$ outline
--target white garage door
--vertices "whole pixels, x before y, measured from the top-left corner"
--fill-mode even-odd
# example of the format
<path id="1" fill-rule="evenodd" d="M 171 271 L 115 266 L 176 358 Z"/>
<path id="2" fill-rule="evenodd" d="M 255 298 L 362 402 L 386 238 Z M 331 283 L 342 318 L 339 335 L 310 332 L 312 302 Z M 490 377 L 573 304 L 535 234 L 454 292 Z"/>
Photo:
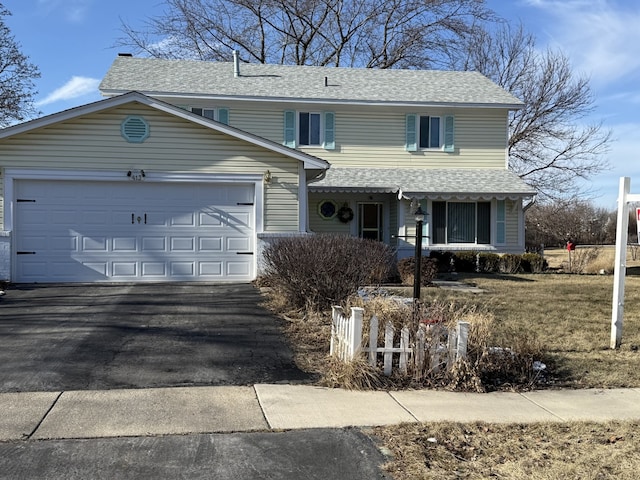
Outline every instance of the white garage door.
<path id="1" fill-rule="evenodd" d="M 252 185 L 133 182 L 44 181 L 25 180 L 16 182 L 15 190 L 14 229 L 15 281 L 20 282 L 179 281 L 216 280 L 251 280 L 254 275 L 254 189 Z"/>

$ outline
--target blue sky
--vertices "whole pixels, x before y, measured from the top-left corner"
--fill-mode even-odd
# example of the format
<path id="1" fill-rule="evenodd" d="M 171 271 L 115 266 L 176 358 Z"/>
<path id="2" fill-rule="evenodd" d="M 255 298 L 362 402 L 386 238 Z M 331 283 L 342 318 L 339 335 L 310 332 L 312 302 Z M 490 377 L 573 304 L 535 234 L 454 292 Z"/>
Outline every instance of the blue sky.
<path id="1" fill-rule="evenodd" d="M 595 204 L 610 209 L 615 209 L 620 176 L 631 176 L 631 193 L 640 193 L 640 119 L 637 114 L 640 104 L 640 5 L 636 0 L 488 0 L 488 5 L 507 20 L 523 22 L 526 28 L 536 34 L 539 48 L 561 48 L 570 58 L 575 71 L 589 76 L 596 100 L 596 109 L 588 123 L 602 121 L 605 128 L 612 130 L 614 141 L 607 158 L 612 168 L 596 177 L 591 185 Z M 135 26 L 142 26 L 148 16 L 161 14 L 164 8 L 161 0 L 0 0 L 14 14 L 6 20 L 23 51 L 40 69 L 42 76 L 37 82 L 39 108 L 45 115 L 100 99 L 97 85 L 122 47 L 114 47 L 117 38 L 121 36 L 121 18 Z"/>

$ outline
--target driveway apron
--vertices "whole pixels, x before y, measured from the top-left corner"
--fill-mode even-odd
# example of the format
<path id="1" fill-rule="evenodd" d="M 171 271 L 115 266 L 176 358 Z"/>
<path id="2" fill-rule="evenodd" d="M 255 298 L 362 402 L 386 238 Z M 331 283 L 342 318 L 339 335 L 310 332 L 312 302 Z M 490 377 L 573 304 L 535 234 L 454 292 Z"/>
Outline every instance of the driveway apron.
<path id="1" fill-rule="evenodd" d="M 261 294 L 250 284 L 178 284 L 49 285 L 12 285 L 0 300 L 0 392 L 25 391 L 48 391 L 202 385 L 246 385 L 258 383 L 305 382 L 313 380 L 295 367 L 291 350 L 281 331 L 282 322 L 260 306 Z"/>

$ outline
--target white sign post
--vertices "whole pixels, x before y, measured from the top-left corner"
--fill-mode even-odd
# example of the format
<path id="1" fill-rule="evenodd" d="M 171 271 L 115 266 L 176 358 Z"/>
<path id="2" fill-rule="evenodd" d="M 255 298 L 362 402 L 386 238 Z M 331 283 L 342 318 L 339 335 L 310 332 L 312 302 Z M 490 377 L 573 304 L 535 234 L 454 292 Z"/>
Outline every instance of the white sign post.
<path id="1" fill-rule="evenodd" d="M 612 308 L 611 331 L 611 341 L 610 345 L 612 349 L 620 348 L 622 339 L 623 317 L 624 311 L 624 298 L 626 267 L 626 260 L 628 233 L 629 213 L 629 202 L 640 202 L 640 195 L 630 195 L 630 177 L 621 177 L 619 190 L 618 205 L 614 278 Z M 640 215 L 640 209 L 638 209 L 635 214 Z"/>

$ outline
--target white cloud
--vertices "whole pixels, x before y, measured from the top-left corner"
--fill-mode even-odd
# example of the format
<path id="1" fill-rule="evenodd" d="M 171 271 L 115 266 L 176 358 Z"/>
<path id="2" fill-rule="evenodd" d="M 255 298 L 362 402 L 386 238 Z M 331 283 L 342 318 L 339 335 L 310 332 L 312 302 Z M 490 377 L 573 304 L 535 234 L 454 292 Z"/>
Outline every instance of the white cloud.
<path id="1" fill-rule="evenodd" d="M 100 81 L 101 80 L 92 78 L 77 76 L 73 76 L 66 84 L 52 92 L 36 104 L 39 107 L 60 101 L 70 100 L 97 92 Z"/>
<path id="2" fill-rule="evenodd" d="M 527 0 L 527 5 L 543 10 L 551 21 L 544 27 L 550 36 L 549 42 L 553 46 L 557 46 L 571 57 L 575 69 L 590 76 L 594 85 L 606 86 L 618 80 L 640 72 L 640 58 L 637 54 L 637 46 L 640 42 L 640 8 L 635 2 L 619 3 L 602 0 Z"/>
<path id="3" fill-rule="evenodd" d="M 79 23 L 85 20 L 87 16 L 93 0 L 38 0 L 38 6 L 44 14 L 59 13 L 68 21 L 74 23 Z"/>

